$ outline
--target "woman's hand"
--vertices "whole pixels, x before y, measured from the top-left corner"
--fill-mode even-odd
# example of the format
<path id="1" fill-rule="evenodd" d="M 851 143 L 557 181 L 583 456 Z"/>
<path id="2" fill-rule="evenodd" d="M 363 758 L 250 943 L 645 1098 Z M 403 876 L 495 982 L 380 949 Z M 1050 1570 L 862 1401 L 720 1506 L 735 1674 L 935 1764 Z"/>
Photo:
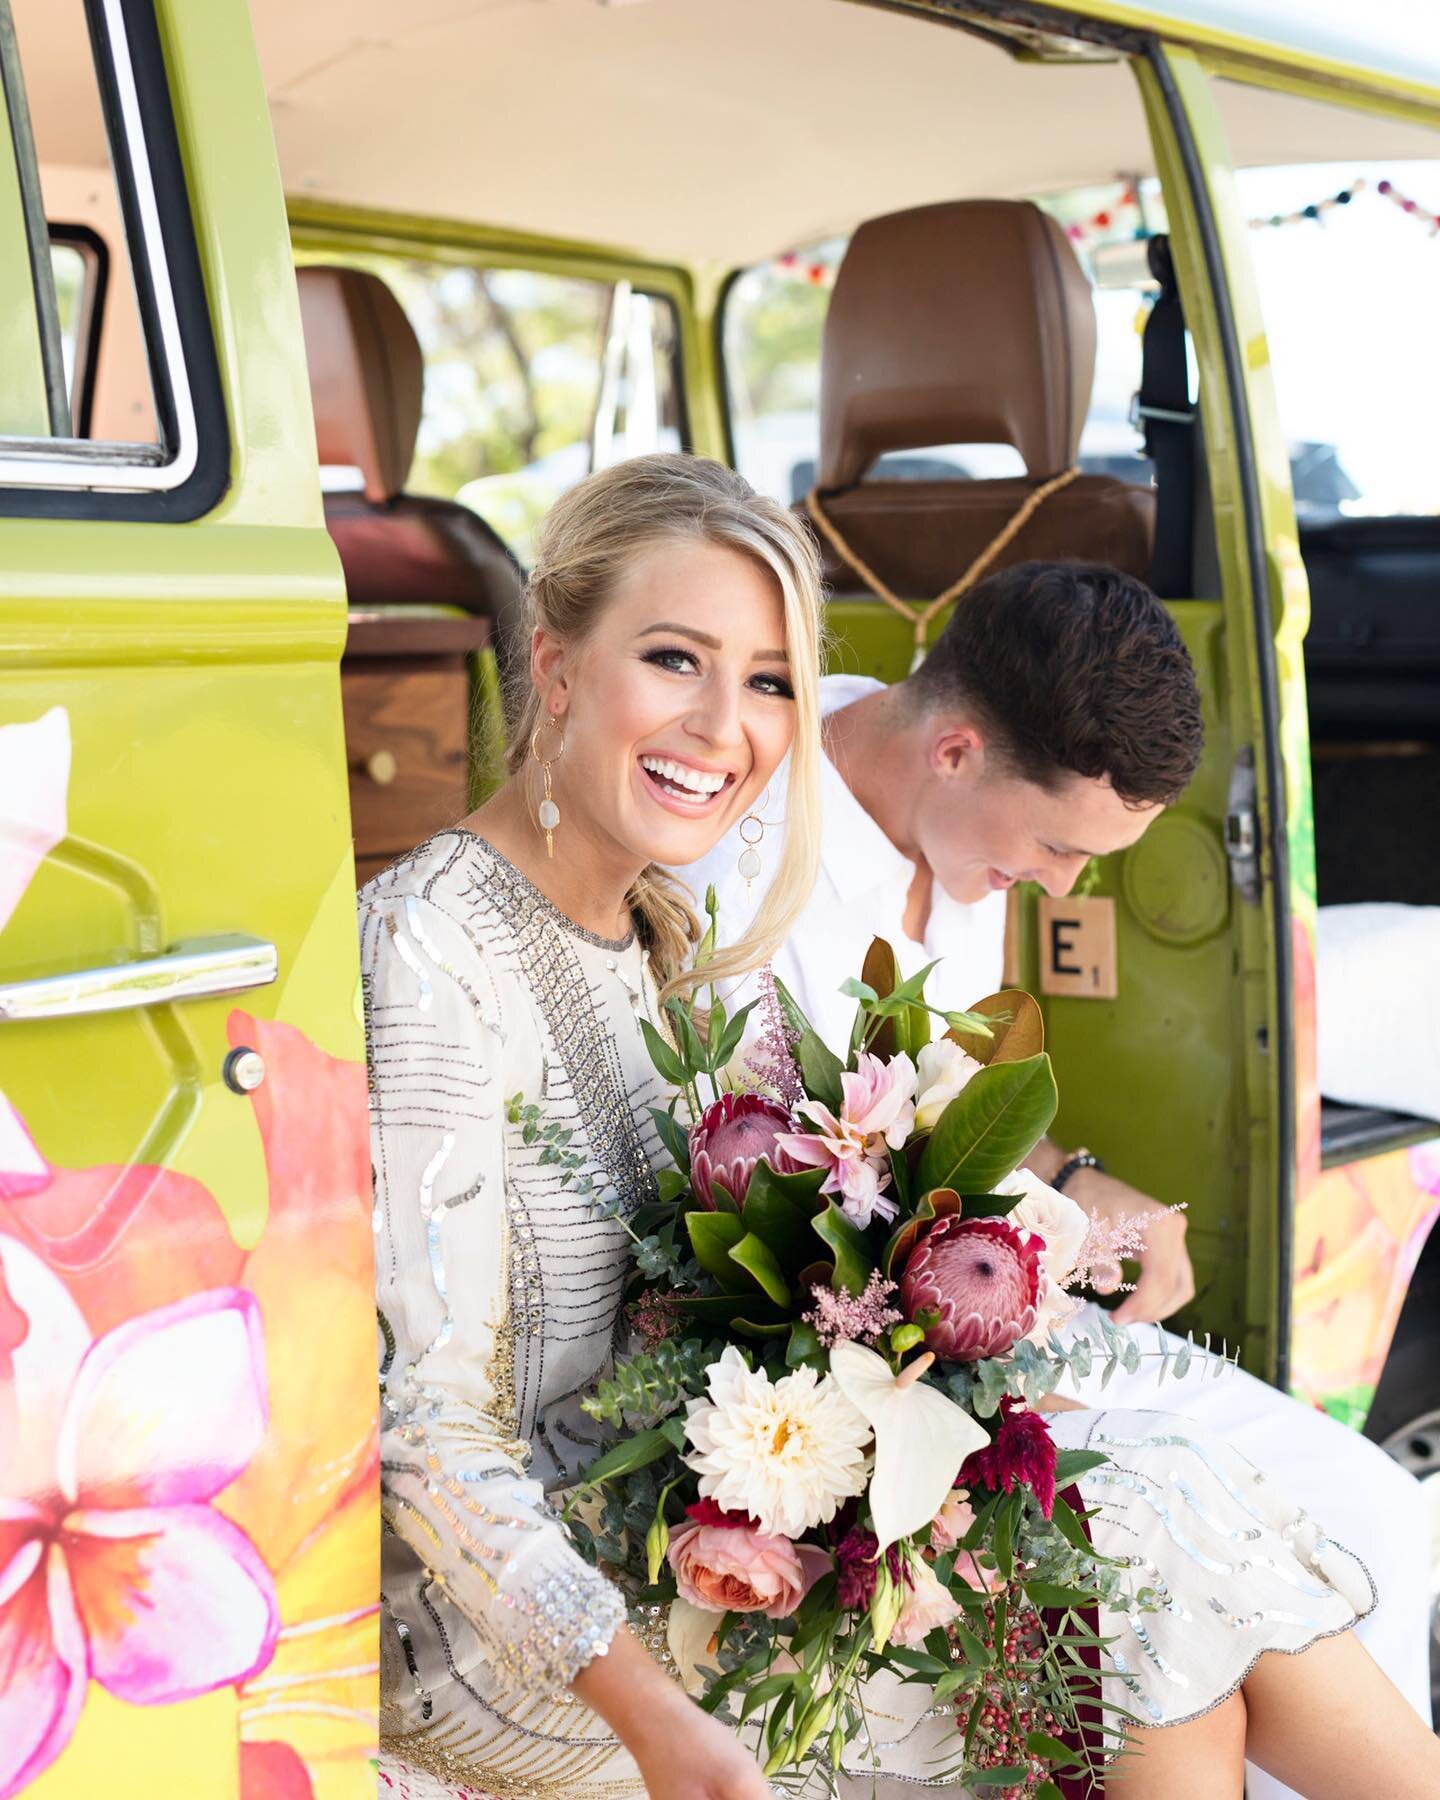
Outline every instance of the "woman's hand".
<path id="1" fill-rule="evenodd" d="M 607 1652 L 582 1669 L 572 1685 L 576 1696 L 607 1722 L 636 1762 L 651 1800 L 770 1800 L 771 1790 L 759 1766 L 732 1729 L 704 1712 L 654 1663 L 627 1628 L 617 1631 Z"/>

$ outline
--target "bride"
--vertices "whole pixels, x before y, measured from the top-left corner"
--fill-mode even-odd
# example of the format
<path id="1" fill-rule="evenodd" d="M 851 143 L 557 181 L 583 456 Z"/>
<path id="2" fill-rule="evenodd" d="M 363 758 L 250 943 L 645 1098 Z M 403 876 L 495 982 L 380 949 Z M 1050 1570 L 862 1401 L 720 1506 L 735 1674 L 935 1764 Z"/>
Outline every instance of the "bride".
<path id="1" fill-rule="evenodd" d="M 507 1800 L 762 1800 L 770 1789 L 739 1737 L 696 1707 L 664 1667 L 664 1622 L 648 1610 L 628 1620 L 621 1594 L 579 1557 L 549 1501 L 595 1454 L 593 1428 L 577 1402 L 609 1362 L 628 1265 L 625 1216 L 649 1196 L 660 1151 L 647 1107 L 662 1097 L 640 1034 L 667 985 L 683 982 L 697 922 L 659 866 L 694 863 L 750 810 L 789 751 L 793 817 L 818 820 L 820 591 L 813 547 L 789 514 L 716 462 L 652 455 L 590 477 L 549 514 L 527 595 L 533 629 L 528 687 L 516 714 L 507 784 L 459 827 L 442 832 L 369 883 L 358 901 L 369 1053 L 383 1423 L 384 1531 L 380 1794 L 395 1797 L 494 1795 Z M 1347 1629 L 1371 1601 L 1364 1571 L 1276 1495 L 1243 1489 L 1244 1465 L 1192 1430 L 1181 1440 L 1156 1413 L 1084 1412 L 1059 1420 L 1056 1435 L 1108 1449 L 1112 1487 L 1087 1493 L 1101 1550 L 1121 1554 L 1173 1604 L 1154 1617 L 1147 1650 L 1114 1675 L 1128 1709 L 1154 1720 L 1105 1781 L 1111 1800 L 1239 1800 L 1246 1754 L 1311 1796 L 1440 1794 L 1440 1751 Z M 749 936 L 707 969 L 707 979 L 761 965 L 786 935 L 815 877 L 814 832 L 787 832 L 784 863 Z M 878 1778 L 879 1790 L 913 1786 L 907 1743 Z M 1178 1479 L 1194 1497 L 1182 1520 L 1165 1503 Z M 1210 1696 L 1198 1714 L 1173 1698 L 1188 1690 Z M 859 1772 L 842 1783 L 858 1796 L 878 1781 Z"/>

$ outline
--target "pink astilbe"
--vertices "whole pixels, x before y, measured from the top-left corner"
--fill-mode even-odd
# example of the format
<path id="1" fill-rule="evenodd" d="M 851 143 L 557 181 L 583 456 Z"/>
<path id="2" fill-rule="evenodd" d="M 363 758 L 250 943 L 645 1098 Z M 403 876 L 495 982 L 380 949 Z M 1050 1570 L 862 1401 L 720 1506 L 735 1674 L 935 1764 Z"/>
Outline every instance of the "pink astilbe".
<path id="1" fill-rule="evenodd" d="M 1161 1215 L 1153 1212 L 1122 1214 L 1112 1219 L 1093 1215 L 1073 1269 L 1064 1284 L 1069 1288 L 1089 1287 L 1104 1294 L 1132 1290 L 1135 1284 L 1123 1282 L 1121 1264 L 1124 1259 L 1136 1260 L 1145 1253 L 1150 1225 Z M 1172 1212 L 1185 1211 L 1185 1202 L 1165 1210 Z"/>
<path id="2" fill-rule="evenodd" d="M 773 966 L 767 963 L 757 976 L 760 996 L 757 1012 L 760 1031 L 748 1060 L 749 1069 L 758 1082 L 769 1089 L 779 1101 L 794 1109 L 806 1097 L 795 1055 L 799 1034 L 788 1025 L 778 996 Z"/>
<path id="3" fill-rule="evenodd" d="M 827 1350 L 842 1342 L 855 1341 L 875 1348 L 883 1333 L 892 1325 L 900 1322 L 903 1316 L 900 1310 L 887 1304 L 889 1296 L 898 1291 L 895 1283 L 884 1278 L 878 1270 L 872 1272 L 864 1290 L 858 1295 L 817 1285 L 811 1289 L 812 1308 L 801 1317 L 814 1327 L 822 1344 Z"/>

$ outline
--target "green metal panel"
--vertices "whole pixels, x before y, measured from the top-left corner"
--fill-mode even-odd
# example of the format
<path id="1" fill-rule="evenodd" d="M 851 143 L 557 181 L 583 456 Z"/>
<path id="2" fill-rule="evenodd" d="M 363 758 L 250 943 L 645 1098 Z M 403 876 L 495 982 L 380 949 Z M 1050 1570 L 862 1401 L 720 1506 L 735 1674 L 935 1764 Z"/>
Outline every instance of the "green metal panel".
<path id="1" fill-rule="evenodd" d="M 312 1757 L 316 1791 L 373 1797 L 378 1523 L 368 1161 L 351 847 L 337 664 L 346 631 L 343 579 L 323 521 L 288 230 L 263 90 L 244 0 L 156 0 L 234 448 L 229 490 L 212 515 L 186 524 L 0 517 L 0 759 L 0 828 L 19 797 L 60 836 L 10 908 L 0 879 L 0 982 L 106 964 L 214 933 L 246 933 L 276 946 L 279 980 L 249 993 L 41 1023 L 0 1020 L 0 1115 L 19 1114 L 45 1166 L 36 1192 L 0 1183 L 0 1267 L 18 1236 L 43 1268 L 27 1304 L 57 1318 L 70 1306 L 93 1336 L 205 1295 L 249 1295 L 264 1352 L 269 1426 L 213 1504 L 252 1541 L 275 1589 L 284 1636 L 267 1666 L 178 1705 L 125 1706 L 91 1685 L 77 1723 L 31 1791 L 42 1800 L 103 1790 L 113 1796 L 266 1792 L 278 1756 L 290 1784 Z M 13 341 L 30 295 L 15 290 L 12 215 L 0 210 L 0 341 Z M 225 1058 L 239 1043 L 260 1049 L 268 1072 L 252 1095 L 226 1085 Z M 210 1405 L 228 1404 L 218 1362 Z M 128 1430 L 120 1399 L 104 1429 Z"/>

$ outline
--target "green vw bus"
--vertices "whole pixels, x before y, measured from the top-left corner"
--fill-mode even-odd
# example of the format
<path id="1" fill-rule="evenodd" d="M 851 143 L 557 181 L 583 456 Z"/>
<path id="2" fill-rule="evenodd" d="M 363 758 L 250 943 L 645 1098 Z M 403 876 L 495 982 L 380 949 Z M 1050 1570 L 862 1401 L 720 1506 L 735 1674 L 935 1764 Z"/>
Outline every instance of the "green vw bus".
<path id="1" fill-rule="evenodd" d="M 918 606 L 1024 515 L 999 554 L 1108 557 L 1152 577 L 1201 670 L 1209 747 L 1191 791 L 1133 850 L 1090 871 L 1074 922 L 1027 897 L 1014 914 L 1013 959 L 1043 1001 L 1064 1095 L 1059 1135 L 1097 1145 L 1136 1187 L 1188 1206 L 1199 1293 L 1189 1316 L 1258 1372 L 1381 1439 L 1439 1493 L 1440 1094 L 1415 1086 L 1429 968 L 1420 957 L 1329 1010 L 1316 907 L 1440 907 L 1440 462 L 1431 421 L 1440 413 L 1440 29 L 1421 4 L 1297 7 L 1258 0 L 876 0 L 549 0 L 525 6 L 410 0 L 0 0 L 0 695 L 0 1792 L 330 1800 L 374 1791 L 379 1519 L 368 1145 L 353 888 L 484 791 L 504 732 L 497 687 L 534 529 L 566 486 L 615 457 L 672 446 L 727 458 L 787 503 L 818 487 L 849 540 Z M 913 375 L 914 405 L 845 433 L 821 419 L 825 381 L 907 353 L 907 308 L 953 306 L 953 345 Z M 836 564 L 830 615 L 840 667 L 901 675 L 915 628 Z M 1058 221 L 1091 281 L 1088 308 L 1058 305 L 1055 268 L 984 232 L 985 202 L 1024 199 Z M 833 275 L 856 226 L 884 220 L 874 299 L 826 327 Z M 1317 1084 L 1328 1029 L 1365 1079 L 1333 1098 Z M 94 1513 L 141 1506 L 156 1516 L 121 1555 Z M 1101 945 L 1088 986 L 1054 953 L 1084 927 Z"/>

